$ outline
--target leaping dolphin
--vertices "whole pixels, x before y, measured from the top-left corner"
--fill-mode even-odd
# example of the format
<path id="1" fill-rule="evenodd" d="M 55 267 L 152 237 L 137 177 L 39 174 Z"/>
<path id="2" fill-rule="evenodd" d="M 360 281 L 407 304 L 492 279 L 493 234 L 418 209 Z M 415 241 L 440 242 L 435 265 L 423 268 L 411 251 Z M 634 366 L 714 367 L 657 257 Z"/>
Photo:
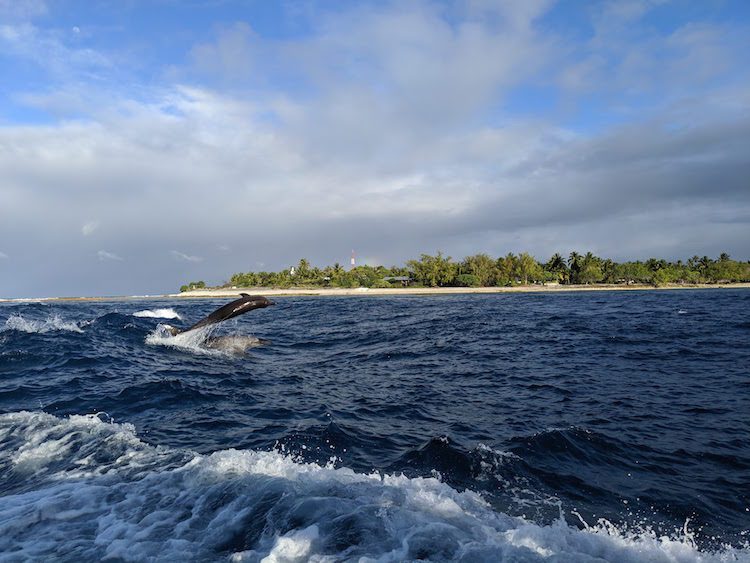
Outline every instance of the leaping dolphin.
<path id="1" fill-rule="evenodd" d="M 184 331 L 185 332 L 221 322 L 240 315 L 255 309 L 268 307 L 275 304 L 263 296 L 252 296 L 246 293 L 240 293 L 240 298 L 221 307 L 203 319 L 199 321 Z"/>
<path id="2" fill-rule="evenodd" d="M 168 325 L 163 325 L 172 336 L 185 333 L 233 318 L 255 309 L 267 307 L 276 304 L 262 296 L 252 296 L 242 292 L 240 298 L 221 307 L 185 330 Z M 205 346 L 212 348 L 230 348 L 234 350 L 252 345 L 267 342 L 263 340 L 249 337 L 230 336 L 224 337 L 206 338 Z"/>

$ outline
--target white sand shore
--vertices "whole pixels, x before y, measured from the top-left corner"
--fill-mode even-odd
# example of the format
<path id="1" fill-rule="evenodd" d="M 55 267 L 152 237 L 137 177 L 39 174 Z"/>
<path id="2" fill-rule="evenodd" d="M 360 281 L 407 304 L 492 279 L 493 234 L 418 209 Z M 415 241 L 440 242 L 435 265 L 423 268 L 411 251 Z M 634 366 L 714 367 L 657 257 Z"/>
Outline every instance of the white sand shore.
<path id="1" fill-rule="evenodd" d="M 204 298 L 235 297 L 242 293 L 259 294 L 267 296 L 318 296 L 417 295 L 468 294 L 516 293 L 559 293 L 581 291 L 622 291 L 645 290 L 676 290 L 730 288 L 750 288 L 750 283 L 734 283 L 732 284 L 707 284 L 687 285 L 669 284 L 658 288 L 648 285 L 533 285 L 506 287 L 446 287 L 424 288 L 320 288 L 300 289 L 249 288 L 209 289 L 194 290 L 170 295 L 168 297 L 185 298 Z"/>
<path id="2" fill-rule="evenodd" d="M 484 287 L 388 288 L 292 288 L 284 289 L 255 287 L 251 288 L 204 289 L 172 294 L 125 296 L 16 298 L 0 298 L 0 303 L 23 302 L 132 300 L 166 299 L 171 298 L 222 298 L 237 297 L 241 293 L 259 294 L 269 296 L 362 296 L 405 295 L 489 294 L 502 293 L 559 293 L 589 291 L 681 290 L 734 288 L 750 288 L 750 283 L 731 283 L 729 284 L 707 284 L 685 285 L 671 284 L 659 287 L 647 285 L 549 285 L 545 286 L 535 285 L 504 287 Z"/>

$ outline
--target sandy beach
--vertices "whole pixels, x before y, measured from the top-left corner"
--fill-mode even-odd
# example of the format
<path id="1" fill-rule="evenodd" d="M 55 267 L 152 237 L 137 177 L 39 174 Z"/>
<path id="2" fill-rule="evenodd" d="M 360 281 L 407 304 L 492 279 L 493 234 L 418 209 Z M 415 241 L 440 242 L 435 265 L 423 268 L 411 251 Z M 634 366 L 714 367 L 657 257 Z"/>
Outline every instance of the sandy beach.
<path id="1" fill-rule="evenodd" d="M 707 284 L 685 285 L 673 284 L 657 287 L 647 285 L 532 285 L 505 287 L 443 287 L 373 288 L 292 288 L 286 289 L 264 288 L 231 288 L 194 290 L 171 295 L 167 297 L 184 298 L 205 298 L 236 297 L 241 293 L 260 294 L 268 296 L 332 296 L 433 295 L 456 294 L 528 293 L 559 293 L 581 291 L 623 291 L 646 290 L 680 290 L 730 288 L 750 288 L 750 283 L 734 283 L 732 284 Z"/>
<path id="2" fill-rule="evenodd" d="M 83 301 L 116 300 L 140 300 L 173 298 L 182 299 L 205 298 L 225 298 L 236 297 L 243 293 L 258 294 L 268 296 L 318 296 L 327 297 L 360 296 L 409 295 L 415 296 L 428 295 L 472 294 L 518 293 L 559 293 L 589 291 L 658 291 L 671 290 L 724 289 L 750 288 L 750 283 L 731 283 L 727 284 L 700 284 L 690 285 L 670 284 L 658 287 L 646 285 L 532 285 L 505 287 L 431 287 L 385 288 L 265 288 L 261 287 L 241 288 L 218 288 L 194 290 L 180 293 L 124 296 L 83 296 L 0 298 L 0 302 Z"/>

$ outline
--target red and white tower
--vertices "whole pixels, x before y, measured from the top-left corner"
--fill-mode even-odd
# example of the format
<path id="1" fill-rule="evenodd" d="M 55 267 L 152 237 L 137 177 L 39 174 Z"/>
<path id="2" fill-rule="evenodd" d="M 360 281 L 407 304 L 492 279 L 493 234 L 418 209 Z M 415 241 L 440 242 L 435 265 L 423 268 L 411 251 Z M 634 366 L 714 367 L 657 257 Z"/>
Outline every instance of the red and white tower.
<path id="1" fill-rule="evenodd" d="M 353 251 L 352 249 L 350 263 L 351 268 L 353 268 L 356 266 L 356 262 L 355 258 L 356 258 L 354 249 Z"/>

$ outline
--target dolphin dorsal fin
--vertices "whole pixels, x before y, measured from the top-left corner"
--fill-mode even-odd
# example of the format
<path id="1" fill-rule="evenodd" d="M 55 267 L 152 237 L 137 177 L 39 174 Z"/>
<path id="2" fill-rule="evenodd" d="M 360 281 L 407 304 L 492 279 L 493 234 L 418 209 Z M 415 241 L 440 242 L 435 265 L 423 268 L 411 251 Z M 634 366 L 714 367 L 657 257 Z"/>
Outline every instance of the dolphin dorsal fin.
<path id="1" fill-rule="evenodd" d="M 245 293 L 240 293 L 240 296 L 243 297 L 247 298 L 252 297 L 249 294 Z"/>

